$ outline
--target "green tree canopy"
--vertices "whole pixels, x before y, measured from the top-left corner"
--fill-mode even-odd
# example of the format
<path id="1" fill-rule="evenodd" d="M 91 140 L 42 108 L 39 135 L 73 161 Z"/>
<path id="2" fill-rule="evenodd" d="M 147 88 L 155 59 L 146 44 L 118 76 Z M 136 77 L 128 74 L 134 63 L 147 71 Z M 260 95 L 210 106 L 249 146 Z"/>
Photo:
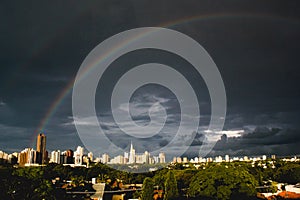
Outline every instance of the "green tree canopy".
<path id="1" fill-rule="evenodd" d="M 276 181 L 286 183 L 295 184 L 300 182 L 300 167 L 299 163 L 286 163 L 278 169 L 275 175 L 275 177 Z"/>
<path id="2" fill-rule="evenodd" d="M 144 179 L 143 183 L 142 192 L 141 197 L 142 195 L 142 200 L 153 200 L 153 190 L 154 186 L 153 182 L 151 178 L 148 177 Z"/>
<path id="3" fill-rule="evenodd" d="M 167 200 L 174 199 L 178 197 L 179 196 L 178 192 L 177 183 L 175 176 L 172 170 L 168 171 L 168 172 L 166 176 L 165 185 L 165 190 L 164 199 Z"/>
<path id="4" fill-rule="evenodd" d="M 258 184 L 254 177 L 249 173 L 245 167 L 239 166 L 231 166 L 229 167 L 222 165 L 218 166 L 210 167 L 209 168 L 202 170 L 195 175 L 190 184 L 189 190 L 189 194 L 194 197 L 209 197 L 209 198 L 226 200 L 243 196 L 255 196 L 256 192 L 255 188 Z"/>
<path id="5" fill-rule="evenodd" d="M 154 185 L 159 187 L 160 188 L 164 188 L 164 184 L 165 184 L 166 177 L 168 170 L 166 169 L 163 169 L 159 170 L 155 172 L 155 176 L 153 178 Z"/>
<path id="6" fill-rule="evenodd" d="M 9 182 L 11 190 L 13 190 L 13 193 L 9 193 L 13 200 L 14 199 L 29 199 L 33 200 L 44 199 L 53 199 L 55 198 L 53 193 L 54 189 L 51 181 L 46 179 L 45 178 L 44 169 L 41 167 L 26 167 L 22 168 L 18 168 L 14 170 L 11 177 L 10 178 Z"/>

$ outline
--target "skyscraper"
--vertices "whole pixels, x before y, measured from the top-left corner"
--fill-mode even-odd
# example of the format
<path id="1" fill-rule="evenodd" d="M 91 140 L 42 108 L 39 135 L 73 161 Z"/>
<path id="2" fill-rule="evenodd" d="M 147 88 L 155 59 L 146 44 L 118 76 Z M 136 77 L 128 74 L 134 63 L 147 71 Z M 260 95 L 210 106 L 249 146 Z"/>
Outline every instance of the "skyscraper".
<path id="1" fill-rule="evenodd" d="M 83 163 L 83 158 L 84 148 L 80 146 L 78 146 L 76 151 L 74 153 L 74 164 L 77 165 L 82 165 Z"/>
<path id="2" fill-rule="evenodd" d="M 165 153 L 161 152 L 160 154 L 159 152 L 159 162 L 161 163 L 165 163 L 166 162 Z"/>
<path id="3" fill-rule="evenodd" d="M 93 162 L 93 154 L 94 153 L 90 152 L 88 153 L 88 157 L 91 162 Z"/>
<path id="4" fill-rule="evenodd" d="M 61 162 L 61 154 L 60 150 L 55 150 L 57 151 L 52 151 L 50 155 L 50 162 L 52 163 L 56 163 L 60 164 L 64 162 Z"/>
<path id="5" fill-rule="evenodd" d="M 105 164 L 109 162 L 109 155 L 105 153 L 105 154 L 102 155 L 102 160 L 101 158 L 102 162 L 103 163 Z"/>
<path id="6" fill-rule="evenodd" d="M 136 159 L 135 161 L 135 149 L 133 148 L 132 141 L 131 143 L 129 155 L 129 162 L 127 163 L 131 164 L 135 163 Z"/>
<path id="7" fill-rule="evenodd" d="M 74 164 L 74 160 L 73 156 L 74 152 L 70 149 L 66 151 L 67 161 L 66 163 L 69 164 Z"/>
<path id="8" fill-rule="evenodd" d="M 143 157 L 143 163 L 148 164 L 149 164 L 150 154 L 148 151 L 145 151 Z"/>
<path id="9" fill-rule="evenodd" d="M 37 143 L 36 147 L 38 156 L 37 157 L 37 163 L 41 164 L 45 164 L 47 160 L 46 147 L 46 137 L 43 133 L 39 133 L 37 137 Z"/>

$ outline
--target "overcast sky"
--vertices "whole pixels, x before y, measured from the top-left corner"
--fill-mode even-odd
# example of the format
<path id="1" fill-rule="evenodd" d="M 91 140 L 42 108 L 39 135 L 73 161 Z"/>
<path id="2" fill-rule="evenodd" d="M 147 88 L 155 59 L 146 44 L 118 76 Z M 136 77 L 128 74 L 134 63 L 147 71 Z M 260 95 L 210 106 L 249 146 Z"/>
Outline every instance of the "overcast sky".
<path id="1" fill-rule="evenodd" d="M 300 45 L 300 2 L 296 0 L 268 1 L 227 1 L 209 0 L 205 1 L 193 0 L 147 1 L 131 0 L 71 1 L 42 2 L 38 1 L 0 2 L 0 149 L 8 152 L 19 151 L 34 144 L 37 130 L 53 104 L 74 79 L 81 64 L 92 49 L 107 38 L 120 32 L 134 28 L 150 26 L 170 28 L 188 35 L 204 47 L 216 64 L 224 81 L 227 98 L 227 114 L 223 131 L 216 134 L 218 140 L 222 134 L 227 134 L 227 140 L 218 142 L 211 154 L 249 155 L 272 154 L 284 155 L 299 154 L 300 136 L 300 63 L 299 59 Z M 110 109 L 110 99 L 113 86 L 124 70 L 149 61 L 163 63 L 173 67 L 185 75 L 192 85 L 199 99 L 201 114 L 201 120 L 198 133 L 188 152 L 189 156 L 197 154 L 205 136 L 209 122 L 211 105 L 206 86 L 201 77 L 197 76 L 186 61 L 166 52 L 155 50 L 141 50 L 124 55 L 114 62 L 102 81 L 104 87 L 98 87 L 96 97 L 96 108 L 100 123 L 108 138 L 116 145 L 122 148 L 128 148 L 129 142 L 133 140 L 138 151 L 151 150 L 165 146 L 179 126 L 180 116 L 179 103 L 174 94 L 167 89 L 157 85 L 148 85 L 137 90 L 131 100 L 132 118 L 142 125 L 150 122 L 147 112 L 150 106 L 158 102 L 165 107 L 168 115 L 165 126 L 161 132 L 146 140 L 136 139 L 127 136 L 113 122 Z M 74 148 L 78 145 L 82 145 L 75 128 L 72 113 L 72 93 L 68 92 L 42 128 L 47 136 L 47 150 Z M 183 142 L 189 142 L 188 135 Z"/>

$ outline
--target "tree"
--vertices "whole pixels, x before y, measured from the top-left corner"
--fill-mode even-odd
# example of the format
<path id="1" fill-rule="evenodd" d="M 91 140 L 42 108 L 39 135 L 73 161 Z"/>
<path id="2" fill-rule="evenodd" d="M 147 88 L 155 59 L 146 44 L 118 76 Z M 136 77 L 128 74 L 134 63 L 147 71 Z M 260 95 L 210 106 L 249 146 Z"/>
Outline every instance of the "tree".
<path id="1" fill-rule="evenodd" d="M 184 190 L 188 188 L 192 179 L 198 171 L 199 170 L 187 169 L 185 170 L 174 170 L 174 173 L 177 181 L 177 185 L 179 189 L 184 189 Z"/>
<path id="2" fill-rule="evenodd" d="M 142 195 L 142 200 L 153 200 L 153 190 L 154 186 L 153 182 L 151 178 L 148 177 L 144 179 L 143 183 L 142 192 L 141 197 Z"/>
<path id="3" fill-rule="evenodd" d="M 172 170 L 168 171 L 165 182 L 165 191 L 164 198 L 165 200 L 174 199 L 178 197 L 179 195 L 178 193 L 177 182 L 174 174 Z"/>
<path id="4" fill-rule="evenodd" d="M 299 182 L 300 182 L 300 168 L 299 163 L 285 163 L 283 166 L 278 169 L 275 175 L 275 177 L 276 181 L 286 183 L 295 184 Z"/>
<path id="5" fill-rule="evenodd" d="M 220 165 L 222 166 L 218 166 L 210 167 L 197 173 L 192 180 L 190 184 L 189 191 L 190 196 L 197 197 L 206 197 L 216 199 L 220 199 L 224 200 L 231 199 L 237 199 L 256 195 L 256 190 L 255 188 L 258 184 L 254 177 L 249 173 L 245 167 L 241 166 L 226 166 Z"/>
<path id="6" fill-rule="evenodd" d="M 83 176 L 79 176 L 75 175 L 76 176 L 71 177 L 71 182 L 74 187 L 84 186 L 85 181 Z"/>
<path id="7" fill-rule="evenodd" d="M 44 199 L 54 199 L 54 192 L 53 194 L 54 189 L 52 184 L 51 181 L 44 178 L 44 172 L 42 168 L 40 167 L 26 167 L 24 168 L 18 168 L 14 170 L 10 178 L 11 189 L 9 189 L 13 191 L 13 193 L 11 193 L 11 196 L 16 199 L 25 199 L 25 200 L 29 199 L 33 200 Z"/>
<path id="8" fill-rule="evenodd" d="M 59 165 L 55 165 L 53 169 L 52 170 L 54 175 L 55 173 L 55 177 L 52 178 L 59 177 L 63 180 L 66 179 L 70 179 L 72 175 L 73 170 L 72 167 L 68 166 Z"/>
<path id="9" fill-rule="evenodd" d="M 162 169 L 157 171 L 156 170 L 155 175 L 152 180 L 153 180 L 154 184 L 154 186 L 158 186 L 159 188 L 163 188 L 165 183 L 167 171 L 169 170 L 166 169 Z"/>

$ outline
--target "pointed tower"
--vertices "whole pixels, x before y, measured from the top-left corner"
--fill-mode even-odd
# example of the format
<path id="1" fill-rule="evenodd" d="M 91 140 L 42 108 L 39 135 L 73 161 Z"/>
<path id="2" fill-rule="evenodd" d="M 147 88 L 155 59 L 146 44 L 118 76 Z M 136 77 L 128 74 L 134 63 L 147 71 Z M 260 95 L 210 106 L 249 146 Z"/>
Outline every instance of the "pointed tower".
<path id="1" fill-rule="evenodd" d="M 131 141 L 129 156 L 129 164 L 131 164 L 135 163 L 135 148 L 134 150 L 133 145 Z"/>

